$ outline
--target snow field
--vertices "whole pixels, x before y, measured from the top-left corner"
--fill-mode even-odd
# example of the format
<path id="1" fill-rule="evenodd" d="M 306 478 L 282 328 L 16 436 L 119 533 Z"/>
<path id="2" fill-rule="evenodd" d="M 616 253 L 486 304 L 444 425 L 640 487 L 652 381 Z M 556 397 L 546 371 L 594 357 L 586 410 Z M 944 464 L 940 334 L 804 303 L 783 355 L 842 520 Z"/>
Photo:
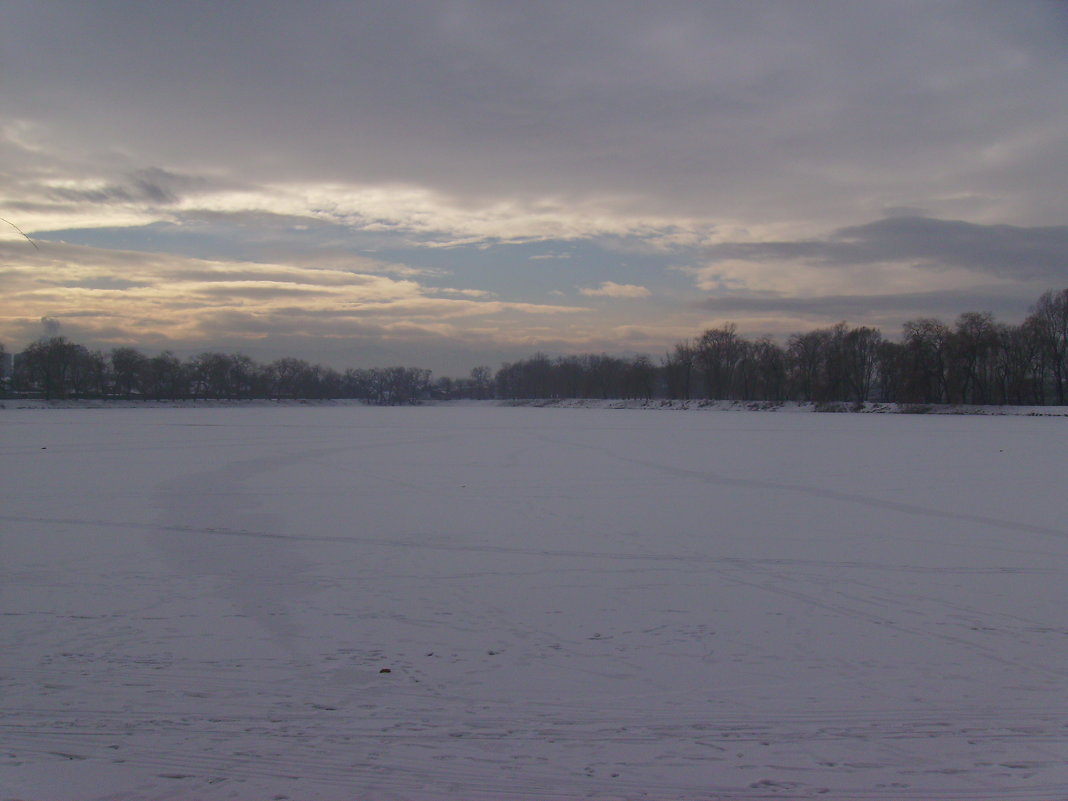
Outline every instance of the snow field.
<path id="1" fill-rule="evenodd" d="M 631 410 L 468 407 L 378 408 L 343 407 L 0 410 L 0 528 L 0 799 L 559 799 L 1068 799 L 1068 548 L 1064 493 L 1068 430 L 1059 418 L 656 413 Z"/>

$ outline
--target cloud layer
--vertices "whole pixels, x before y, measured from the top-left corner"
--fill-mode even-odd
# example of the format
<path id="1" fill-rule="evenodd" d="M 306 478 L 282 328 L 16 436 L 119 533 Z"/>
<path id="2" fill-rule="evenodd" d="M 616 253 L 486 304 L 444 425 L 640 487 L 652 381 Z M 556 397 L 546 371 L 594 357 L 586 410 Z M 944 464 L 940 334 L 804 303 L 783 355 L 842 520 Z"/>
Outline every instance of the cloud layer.
<path id="1" fill-rule="evenodd" d="M 760 334 L 841 318 L 891 327 L 916 314 L 954 315 L 980 301 L 1000 315 L 1018 315 L 1043 289 L 1068 285 L 1068 240 L 1062 190 L 1068 182 L 1068 64 L 1063 57 L 1068 6 L 1044 2 L 885 2 L 641 3 L 625 0 L 512 4 L 459 0 L 301 5 L 280 2 L 75 4 L 11 0 L 0 35 L 0 69 L 10 90 L 0 95 L 0 213 L 45 246 L 39 254 L 13 229 L 1 225 L 0 339 L 21 346 L 38 316 L 52 316 L 103 343 L 122 340 L 196 347 L 212 342 L 294 347 L 310 359 L 345 339 L 369 358 L 397 341 L 439 366 L 469 357 L 493 361 L 524 347 L 658 351 L 724 318 Z"/>

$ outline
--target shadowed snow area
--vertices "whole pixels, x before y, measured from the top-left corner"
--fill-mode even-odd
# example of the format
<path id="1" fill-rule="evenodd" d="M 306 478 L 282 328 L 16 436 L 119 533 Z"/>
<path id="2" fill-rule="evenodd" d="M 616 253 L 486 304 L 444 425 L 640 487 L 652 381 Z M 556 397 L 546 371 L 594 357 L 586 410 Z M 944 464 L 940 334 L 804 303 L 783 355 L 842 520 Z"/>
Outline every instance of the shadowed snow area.
<path id="1" fill-rule="evenodd" d="M 292 799 L 300 801 L 474 799 L 958 799 L 967 801 L 1064 798 L 1068 785 L 1068 536 L 1064 489 L 1068 426 L 1059 418 L 655 413 L 629 410 L 477 407 L 377 408 L 325 408 L 0 410 L 0 710 L 0 799 Z"/>

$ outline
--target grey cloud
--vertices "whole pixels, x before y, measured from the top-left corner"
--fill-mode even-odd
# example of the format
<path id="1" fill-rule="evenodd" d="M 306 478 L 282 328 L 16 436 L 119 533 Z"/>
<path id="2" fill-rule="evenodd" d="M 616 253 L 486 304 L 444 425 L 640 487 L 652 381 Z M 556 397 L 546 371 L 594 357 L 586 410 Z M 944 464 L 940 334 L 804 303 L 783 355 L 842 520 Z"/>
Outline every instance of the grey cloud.
<path id="1" fill-rule="evenodd" d="M 397 364 L 430 367 L 439 373 L 456 376 L 466 375 L 473 365 L 482 364 L 494 365 L 528 356 L 528 349 L 520 347 L 504 347 L 494 342 L 481 342 L 477 338 L 448 342 L 437 335 L 415 332 L 404 338 L 395 336 L 395 329 L 351 319 L 346 321 L 309 319 L 300 321 L 264 319 L 250 314 L 230 311 L 205 315 L 199 319 L 202 335 L 208 339 L 199 349 L 206 347 L 228 351 L 241 351 L 263 361 L 270 361 L 282 354 L 299 356 L 332 365 L 337 368 L 383 366 Z M 175 343 L 160 342 L 161 346 L 174 347 L 181 355 L 194 355 L 198 349 Z"/>
<path id="2" fill-rule="evenodd" d="M 77 281 L 50 281 L 46 279 L 40 282 L 47 284 L 56 284 L 70 288 L 77 288 L 118 291 L 136 288 L 143 288 L 151 285 L 146 282 L 129 280 L 107 276 L 100 276 Z"/>
<path id="3" fill-rule="evenodd" d="M 806 298 L 782 297 L 767 295 L 727 295 L 704 299 L 696 305 L 703 310 L 722 315 L 784 315 L 831 320 L 865 320 L 900 319 L 931 316 L 953 319 L 963 312 L 997 309 L 1014 317 L 1022 317 L 1037 298 L 1024 291 L 1009 294 L 1002 290 L 968 290 L 903 293 L 880 295 L 829 295 Z"/>
<path id="4" fill-rule="evenodd" d="M 183 223 L 203 223 L 227 226 L 238 226 L 254 228 L 263 235 L 271 235 L 275 230 L 296 227 L 318 229 L 341 229 L 337 224 L 323 221 L 310 215 L 279 214 L 261 210 L 242 210 L 231 212 L 226 212 L 207 209 L 193 209 L 183 212 L 176 217 Z"/>
<path id="5" fill-rule="evenodd" d="M 277 2 L 233 2 L 210 7 L 181 3 L 51 4 L 25 0 L 7 4 L 0 41 L 5 79 L 23 91 L 5 93 L 0 112 L 66 129 L 66 143 L 117 143 L 153 164 L 195 164 L 250 177 L 418 183 L 463 197 L 514 195 L 572 197 L 627 194 L 649 211 L 781 217 L 798 209 L 816 216 L 855 209 L 858 195 L 882 206 L 920 203 L 947 190 L 1008 196 L 1022 213 L 1059 198 L 1067 161 L 1064 139 L 1048 134 L 1040 166 L 1028 152 L 1015 157 L 1013 170 L 1027 174 L 1026 184 L 1012 180 L 989 154 L 1022 138 L 1063 130 L 1064 7 L 1054 3 L 786 1 L 647 4 L 622 0 L 525 4 L 452 1 L 299 5 Z M 115 189 L 165 199 L 175 188 L 148 180 Z"/>
<path id="6" fill-rule="evenodd" d="M 204 180 L 191 176 L 180 175 L 157 168 L 147 168 L 127 174 L 121 182 L 109 184 L 93 189 L 84 189 L 65 187 L 50 187 L 44 190 L 45 194 L 57 200 L 103 204 L 110 203 L 139 203 L 156 206 L 165 206 L 177 203 L 183 193 L 208 185 Z"/>
<path id="7" fill-rule="evenodd" d="M 930 216 L 928 210 L 911 206 L 886 206 L 881 210 L 884 217 L 925 217 Z"/>
<path id="8" fill-rule="evenodd" d="M 802 260 L 833 265 L 862 265 L 886 262 L 906 262 L 933 269 L 949 266 L 960 267 L 1005 278 L 1058 281 L 1068 280 L 1068 226 L 1025 227 L 1006 225 L 981 225 L 955 220 L 943 220 L 924 217 L 892 217 L 863 225 L 841 228 L 825 239 L 758 243 L 729 243 L 713 247 L 707 253 L 712 259 L 773 260 Z"/>
<path id="9" fill-rule="evenodd" d="M 863 248 L 870 253 L 870 260 L 912 260 L 934 264 L 947 264 L 986 272 L 1003 277 L 1026 279 L 1048 278 L 1062 280 L 1068 278 L 1068 226 L 1023 227 L 1007 225 L 979 225 L 961 221 L 931 219 L 920 217 L 886 219 L 865 225 L 841 229 L 837 233 L 840 239 Z"/>
<path id="10" fill-rule="evenodd" d="M 214 336 L 231 337 L 244 335 L 259 336 L 267 335 L 306 341 L 317 338 L 375 338 L 387 333 L 389 329 L 381 323 L 351 316 L 322 314 L 311 312 L 296 314 L 280 314 L 276 312 L 254 313 L 237 310 L 219 310 L 206 312 L 197 316 L 197 324 L 202 333 Z"/>
<path id="11" fill-rule="evenodd" d="M 62 314 L 55 317 L 48 317 L 42 318 L 40 322 L 45 329 L 46 333 L 50 335 L 55 335 L 64 331 L 68 320 L 73 319 L 108 319 L 114 317 L 109 312 L 89 309 L 85 310 L 74 310 L 64 311 Z"/>
<path id="12" fill-rule="evenodd" d="M 28 213 L 58 214 L 69 210 L 70 206 L 70 201 L 62 203 L 56 202 L 49 202 L 9 200 L 4 203 L 5 208 L 19 212 Z M 41 191 L 39 187 L 26 188 L 35 193 Z M 43 190 L 49 192 L 52 190 Z"/>
<path id="13" fill-rule="evenodd" d="M 287 319 L 335 321 L 348 326 L 348 321 L 372 318 L 376 319 L 405 318 L 412 318 L 412 309 L 401 301 L 383 300 L 362 302 L 357 308 L 310 309 L 296 307 L 279 308 L 272 313 L 280 319 Z"/>
<path id="14" fill-rule="evenodd" d="M 300 287 L 278 287 L 227 285 L 197 288 L 194 293 L 198 296 L 207 296 L 234 299 L 240 299 L 245 298 L 263 300 L 274 298 L 293 297 L 321 297 L 333 294 L 328 290 Z"/>
<path id="15" fill-rule="evenodd" d="M 170 280 L 189 282 L 275 282 L 291 284 L 305 284 L 313 286 L 364 286 L 374 284 L 378 279 L 371 276 L 352 273 L 343 274 L 338 271 L 327 271 L 310 268 L 299 270 L 273 270 L 269 268 L 229 269 L 212 270 L 180 267 L 160 273 L 161 277 Z"/>

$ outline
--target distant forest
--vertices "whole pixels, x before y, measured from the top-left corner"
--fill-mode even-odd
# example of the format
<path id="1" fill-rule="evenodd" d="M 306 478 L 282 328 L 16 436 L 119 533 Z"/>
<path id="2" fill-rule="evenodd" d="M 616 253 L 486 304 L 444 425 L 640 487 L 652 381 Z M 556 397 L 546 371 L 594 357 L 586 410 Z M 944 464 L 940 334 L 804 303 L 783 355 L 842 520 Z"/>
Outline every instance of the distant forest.
<path id="1" fill-rule="evenodd" d="M 118 347 L 105 354 L 59 336 L 43 337 L 9 360 L 0 344 L 1 363 L 12 365 L 1 386 L 7 397 L 149 399 L 358 399 L 371 404 L 408 404 L 430 399 L 549 399 L 553 398 L 686 399 L 863 403 L 1057 405 L 1068 404 L 1068 290 L 1044 292 L 1021 325 L 999 324 L 990 312 L 965 312 L 950 326 L 934 318 L 906 321 L 899 341 L 887 340 L 877 329 L 840 324 L 790 336 L 784 346 L 768 338 L 750 340 L 738 335 L 734 323 L 707 330 L 696 339 L 679 343 L 656 364 L 647 356 L 624 358 L 593 354 L 551 357 L 540 353 L 494 370 L 477 366 L 466 378 L 434 378 L 429 370 L 407 367 L 333 369 L 292 357 L 261 365 L 247 355 L 207 352 L 183 361 L 168 350 L 151 357 L 132 347 Z"/>

